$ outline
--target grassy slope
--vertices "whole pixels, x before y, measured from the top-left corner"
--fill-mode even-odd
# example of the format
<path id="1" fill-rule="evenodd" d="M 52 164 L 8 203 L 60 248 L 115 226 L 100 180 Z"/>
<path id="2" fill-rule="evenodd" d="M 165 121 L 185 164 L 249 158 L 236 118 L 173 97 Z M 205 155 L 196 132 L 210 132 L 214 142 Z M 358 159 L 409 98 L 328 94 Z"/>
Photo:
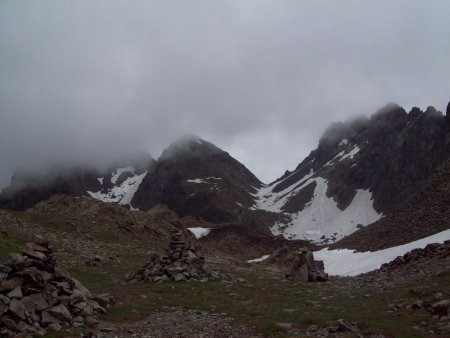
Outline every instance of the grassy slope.
<path id="1" fill-rule="evenodd" d="M 245 278 L 245 282 L 238 283 L 211 281 L 206 283 L 125 284 L 118 282 L 124 273 L 138 268 L 145 262 L 147 250 L 163 250 L 162 241 L 156 241 L 150 236 L 141 236 L 125 231 L 119 231 L 93 219 L 89 220 L 93 226 L 87 227 L 81 232 L 73 227 L 63 225 L 65 220 L 57 220 L 43 216 L 17 212 L 2 212 L 0 219 L 0 259 L 3 260 L 9 252 L 18 250 L 27 240 L 32 233 L 52 234 L 52 243 L 58 247 L 61 264 L 93 291 L 99 293 L 109 293 L 116 297 L 117 303 L 110 308 L 103 320 L 129 322 L 141 319 L 153 311 L 168 311 L 169 307 L 176 306 L 227 314 L 237 320 L 258 323 L 261 332 L 267 335 L 282 336 L 275 328 L 275 322 L 293 322 L 303 332 L 309 324 L 327 325 L 340 318 L 357 322 L 365 333 L 380 333 L 388 337 L 423 337 L 422 333 L 412 328 L 416 325 L 433 330 L 435 325 L 427 313 L 404 308 L 394 313 L 387 313 L 389 304 L 394 303 L 410 304 L 417 298 L 429 296 L 438 291 L 450 295 L 450 272 L 434 279 L 384 290 L 349 290 L 349 286 L 338 281 L 321 284 L 310 284 L 284 280 L 273 272 L 243 264 L 234 264 L 224 260 L 220 261 L 222 269 L 237 277 Z M 92 250 L 92 254 L 101 253 L 103 257 L 118 257 L 119 261 L 105 260 L 100 267 L 85 266 L 83 260 L 72 258 L 83 256 L 74 242 L 89 242 L 83 248 Z M 12 226 L 10 221 L 4 221 L 9 218 L 24 221 Z M 109 227 L 107 233 L 100 231 L 103 227 Z M 34 224 L 29 227 L 23 224 Z"/>

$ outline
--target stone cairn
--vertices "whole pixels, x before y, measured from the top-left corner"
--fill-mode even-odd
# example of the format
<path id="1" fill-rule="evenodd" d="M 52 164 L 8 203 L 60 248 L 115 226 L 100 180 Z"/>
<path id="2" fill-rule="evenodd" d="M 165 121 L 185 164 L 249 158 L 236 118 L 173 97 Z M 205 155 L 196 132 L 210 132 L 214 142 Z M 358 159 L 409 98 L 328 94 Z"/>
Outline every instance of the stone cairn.
<path id="1" fill-rule="evenodd" d="M 35 236 L 33 242 L 27 243 L 21 253 L 11 253 L 5 263 L 0 265 L 0 336 L 44 335 L 46 331 L 60 331 L 64 325 L 81 326 L 86 322 L 95 322 L 94 315 L 107 312 L 105 310 L 112 298 L 106 294 L 94 296 L 78 281 L 56 267 L 55 251 L 43 237 Z"/>
<path id="2" fill-rule="evenodd" d="M 193 282 L 200 281 L 204 282 L 211 278 L 219 278 L 219 273 L 210 271 L 205 261 L 204 257 L 199 255 L 196 248 L 187 239 L 185 233 L 177 229 L 171 231 L 171 240 L 165 256 L 153 251 L 147 264 L 142 268 L 135 272 L 131 273 L 126 276 L 126 280 L 132 282 L 145 281 L 158 282 L 173 281 L 177 282 L 184 281 Z"/>

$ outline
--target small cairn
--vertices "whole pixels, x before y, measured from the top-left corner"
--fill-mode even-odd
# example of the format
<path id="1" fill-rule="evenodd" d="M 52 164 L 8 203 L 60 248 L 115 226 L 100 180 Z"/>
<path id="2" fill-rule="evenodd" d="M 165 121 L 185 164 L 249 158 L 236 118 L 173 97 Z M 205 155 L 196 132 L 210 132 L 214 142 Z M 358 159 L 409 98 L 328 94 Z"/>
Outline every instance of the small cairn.
<path id="1" fill-rule="evenodd" d="M 184 281 L 193 282 L 200 281 L 204 282 L 211 278 L 218 278 L 219 274 L 213 271 L 209 271 L 208 267 L 203 256 L 200 256 L 192 242 L 188 240 L 187 235 L 182 231 L 174 228 L 171 232 L 171 240 L 165 255 L 153 252 L 147 264 L 142 268 L 137 271 L 126 276 L 126 280 L 132 282 L 144 281 L 159 282 L 172 281 L 177 282 Z"/>
<path id="2" fill-rule="evenodd" d="M 55 251 L 43 237 L 35 236 L 33 242 L 27 243 L 21 253 L 11 253 L 5 263 L 0 265 L 0 336 L 42 335 L 49 331 L 60 331 L 64 325 L 82 326 L 85 321 L 90 322 L 95 321 L 93 316 L 106 312 L 106 308 L 113 298 L 106 294 L 94 296 L 78 281 L 56 267 Z"/>

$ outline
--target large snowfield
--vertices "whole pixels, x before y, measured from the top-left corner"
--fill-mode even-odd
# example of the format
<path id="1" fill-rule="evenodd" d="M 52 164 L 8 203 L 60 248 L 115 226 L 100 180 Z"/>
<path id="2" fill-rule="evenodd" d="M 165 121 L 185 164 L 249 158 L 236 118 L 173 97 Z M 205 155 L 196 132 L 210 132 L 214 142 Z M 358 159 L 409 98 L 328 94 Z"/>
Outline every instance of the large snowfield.
<path id="1" fill-rule="evenodd" d="M 303 183 L 290 191 L 283 191 L 275 194 L 271 193 L 272 187 L 262 187 L 256 195 L 257 199 L 256 207 L 259 209 L 276 212 L 281 212 L 281 208 L 289 199 L 292 196 L 300 190 L 313 182 L 317 183 L 314 194 L 310 202 L 306 204 L 305 208 L 297 213 L 290 215 L 291 221 L 287 224 L 277 224 L 270 229 L 275 236 L 281 234 L 288 239 L 304 239 L 316 243 L 323 243 L 324 239 L 328 239 L 329 243 L 340 239 L 351 234 L 358 229 L 358 226 L 365 226 L 374 222 L 381 218 L 382 214 L 377 213 L 374 208 L 372 195 L 369 191 L 360 189 L 356 191 L 356 194 L 351 203 L 345 210 L 340 210 L 337 206 L 337 202 L 331 197 L 327 197 L 326 194 L 328 187 L 327 180 L 320 177 L 309 178 L 315 173 L 312 172 L 303 178 Z"/>
<path id="2" fill-rule="evenodd" d="M 413 249 L 420 248 L 424 248 L 427 244 L 434 243 L 440 243 L 450 239 L 450 229 L 444 231 L 428 237 L 419 240 L 395 247 L 390 248 L 373 252 L 356 252 L 347 249 L 337 250 L 329 250 L 326 248 L 313 253 L 316 260 L 323 260 L 326 272 L 331 275 L 344 276 L 354 276 L 377 269 L 383 264 L 391 261 L 397 257 L 402 256 Z"/>
<path id="3" fill-rule="evenodd" d="M 279 192 L 272 192 L 275 186 L 289 179 L 295 172 L 278 182 L 262 187 L 254 194 L 255 198 L 254 208 L 278 213 L 283 212 L 283 208 L 289 200 L 310 184 L 315 183 L 316 185 L 314 193 L 311 199 L 302 210 L 296 213 L 287 215 L 291 220 L 286 223 L 277 223 L 270 229 L 274 235 L 282 235 L 288 239 L 303 239 L 319 244 L 332 243 L 356 231 L 359 226 L 366 226 L 380 219 L 383 215 L 376 212 L 373 206 L 373 197 L 369 190 L 358 189 L 350 205 L 344 210 L 339 209 L 333 197 L 327 197 L 328 183 L 326 179 L 315 175 L 320 169 L 315 172 L 312 170 L 294 185 L 290 186 Z M 360 149 L 356 144 L 342 151 L 322 167 L 331 166 L 338 162 L 345 161 L 351 164 L 355 155 L 359 153 Z M 349 143 L 347 139 L 343 139 L 340 144 L 345 146 Z"/>
<path id="4" fill-rule="evenodd" d="M 322 178 L 318 177 L 313 179 L 317 184 L 313 198 L 305 207 L 302 211 L 292 215 L 292 220 L 284 230 L 283 233 L 284 237 L 292 239 L 304 239 L 318 243 L 324 238 L 332 239 L 332 241 L 337 240 L 349 235 L 358 229 L 358 225 L 364 226 L 373 223 L 382 216 L 374 210 L 372 196 L 370 192 L 366 190 L 358 190 L 350 205 L 344 210 L 340 210 L 337 206 L 337 202 L 331 197 L 327 197 L 326 194 L 328 188 L 327 181 Z M 271 230 L 276 234 L 278 229 L 276 227 Z"/>

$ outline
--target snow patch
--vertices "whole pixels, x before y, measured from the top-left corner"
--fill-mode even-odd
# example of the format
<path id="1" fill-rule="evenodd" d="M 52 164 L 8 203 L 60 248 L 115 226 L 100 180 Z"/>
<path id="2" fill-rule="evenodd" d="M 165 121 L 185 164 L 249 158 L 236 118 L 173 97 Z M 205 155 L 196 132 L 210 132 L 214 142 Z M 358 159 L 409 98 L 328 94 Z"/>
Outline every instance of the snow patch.
<path id="1" fill-rule="evenodd" d="M 428 237 L 419 240 L 395 247 L 372 252 L 356 252 L 352 250 L 345 249 L 339 250 L 329 250 L 326 248 L 314 253 L 315 259 L 324 261 L 325 271 L 331 275 L 344 276 L 354 276 L 377 269 L 383 264 L 391 261 L 397 257 L 402 256 L 413 249 L 422 248 L 431 243 L 440 243 L 450 239 L 450 229 L 444 231 Z"/>
<path id="2" fill-rule="evenodd" d="M 360 151 L 360 149 L 356 144 L 349 153 L 346 153 L 346 151 L 342 151 L 339 153 L 323 166 L 332 165 L 335 160 L 342 161 L 348 158 L 351 159 Z"/>
<path id="3" fill-rule="evenodd" d="M 101 178 L 97 178 L 97 179 L 100 183 L 102 186 L 103 184 L 104 177 L 99 177 Z"/>
<path id="4" fill-rule="evenodd" d="M 111 182 L 115 183 L 122 172 L 126 172 L 130 171 L 134 176 L 128 178 L 123 182 L 119 185 L 106 190 L 104 189 L 97 192 L 88 191 L 87 193 L 92 197 L 103 202 L 112 203 L 117 203 L 121 205 L 130 205 L 131 200 L 142 182 L 148 171 L 140 175 L 135 174 L 135 169 L 131 167 L 124 168 L 119 168 L 113 175 Z"/>
<path id="5" fill-rule="evenodd" d="M 207 182 L 202 179 L 190 179 L 186 181 L 189 183 L 197 183 L 195 184 L 204 183 L 209 183 Z"/>
<path id="6" fill-rule="evenodd" d="M 346 145 L 348 144 L 348 139 L 343 139 L 339 144 L 339 146 Z"/>
<path id="7" fill-rule="evenodd" d="M 215 190 L 220 191 L 220 189 L 217 184 L 219 183 L 215 182 L 211 182 L 211 180 L 220 180 L 223 178 L 213 177 L 209 177 L 202 179 L 203 178 L 189 179 L 185 181 L 189 183 L 200 184 L 210 184 L 213 186 L 209 189 L 211 190 Z"/>
<path id="8" fill-rule="evenodd" d="M 134 173 L 134 168 L 130 166 L 126 167 L 120 168 L 118 168 L 115 173 L 114 172 L 111 179 L 111 183 L 116 184 L 117 180 L 121 174 L 125 172 L 129 172 Z"/>
<path id="9" fill-rule="evenodd" d="M 255 259 L 249 260 L 247 260 L 247 263 L 256 263 L 264 261 L 271 256 L 269 255 L 264 255 L 260 257 Z"/>
<path id="10" fill-rule="evenodd" d="M 272 191 L 274 186 L 270 185 L 266 185 L 258 189 L 256 193 L 252 194 L 255 198 L 255 203 L 254 208 L 273 212 L 282 212 L 281 209 L 283 207 L 290 197 L 307 185 L 311 183 L 315 179 L 310 179 L 315 173 L 311 167 L 310 173 L 306 175 L 301 179 L 299 184 L 294 188 L 291 186 L 280 192 L 274 193 Z M 276 182 L 276 184 L 279 184 L 290 177 L 292 174 L 280 182 Z"/>
<path id="11" fill-rule="evenodd" d="M 352 159 L 353 159 L 353 158 L 360 150 L 361 149 L 357 146 L 355 146 L 349 153 L 344 155 L 340 160 L 341 161 L 347 158 Z"/>
<path id="12" fill-rule="evenodd" d="M 220 180 L 223 178 L 213 177 L 208 177 L 203 179 L 201 178 L 191 179 L 185 180 L 189 183 L 197 183 L 195 184 L 204 183 L 209 184 L 208 180 Z"/>
<path id="13" fill-rule="evenodd" d="M 188 230 L 192 232 L 197 239 L 198 239 L 207 235 L 210 233 L 211 229 L 207 228 L 199 227 L 194 227 L 192 228 L 188 228 Z"/>
<path id="14" fill-rule="evenodd" d="M 303 239 L 311 241 L 315 243 L 322 243 L 327 239 L 331 242 L 347 236 L 357 230 L 359 224 L 364 226 L 374 222 L 383 216 L 377 213 L 373 207 L 373 199 L 371 193 L 367 190 L 358 189 L 350 205 L 343 211 L 338 208 L 335 200 L 326 196 L 327 188 L 327 181 L 319 176 L 306 182 L 303 186 L 313 181 L 317 183 L 312 200 L 307 204 L 303 210 L 292 215 L 292 220 L 287 224 L 276 224 L 270 229 L 275 236 L 280 234 L 289 239 Z"/>

